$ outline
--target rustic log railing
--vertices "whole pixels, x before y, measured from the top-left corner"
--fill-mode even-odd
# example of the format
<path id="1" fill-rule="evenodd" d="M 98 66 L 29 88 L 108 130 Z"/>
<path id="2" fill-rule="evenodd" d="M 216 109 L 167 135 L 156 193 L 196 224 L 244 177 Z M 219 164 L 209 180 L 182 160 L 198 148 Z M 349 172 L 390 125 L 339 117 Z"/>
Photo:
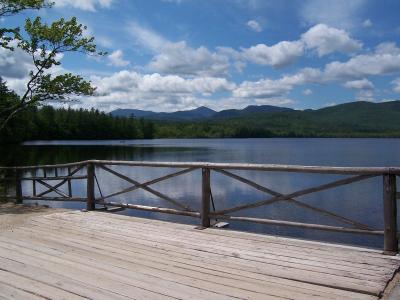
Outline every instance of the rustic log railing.
<path id="1" fill-rule="evenodd" d="M 397 207 L 397 200 L 400 196 L 396 189 L 396 176 L 400 176 L 400 168 L 382 167 L 335 167 L 257 164 L 157 162 L 89 160 L 75 163 L 51 165 L 11 167 L 0 167 L 0 181 L 15 181 L 15 195 L 4 197 L 17 200 L 20 204 L 23 200 L 73 201 L 86 202 L 87 210 L 95 210 L 96 204 L 108 207 L 118 207 L 194 217 L 200 218 L 202 227 L 210 227 L 210 219 L 227 220 L 296 227 L 337 232 L 378 235 L 384 235 L 384 254 L 398 254 Z M 332 212 L 303 202 L 295 199 L 299 197 L 361 181 L 378 176 L 383 177 L 383 208 L 384 226 L 383 230 L 374 229 L 367 225 Z M 243 170 L 281 172 L 329 174 L 347 175 L 346 178 L 285 194 L 278 192 L 232 172 L 232 170 Z M 245 184 L 269 196 L 263 200 L 215 211 L 210 211 L 211 187 L 211 172 L 221 174 Z M 247 209 L 269 205 L 281 201 L 286 201 L 295 205 L 339 221 L 349 226 L 345 227 L 287 221 L 280 220 L 239 216 L 232 216 L 233 213 Z M 162 193 L 150 186 L 163 181 L 195 171 L 200 169 L 202 174 L 201 199 L 200 211 L 196 211 L 185 204 Z M 175 208 L 156 207 L 111 201 L 108 199 L 139 189 L 144 190 L 173 205 Z M 111 168 L 113 166 L 175 168 L 181 170 L 144 182 L 140 182 L 121 173 Z M 96 169 L 109 173 L 127 182 L 130 186 L 119 191 L 106 195 L 102 194 L 96 175 Z M 86 180 L 86 197 L 73 196 L 72 185 L 72 180 Z M 32 181 L 32 195 L 23 194 L 23 181 Z M 67 175 L 58 175 L 60 169 L 67 169 Z M 42 192 L 37 193 L 37 185 L 47 188 Z M 60 189 L 63 185 L 67 185 L 67 194 Z M 96 184 L 101 196 L 96 198 Z M 78 172 L 82 173 L 86 169 L 85 175 L 77 175 Z M 48 196 L 51 192 L 58 196 Z M 34 175 L 25 176 L 29 172 Z M 41 171 L 42 176 L 37 175 Z M 56 185 L 51 183 L 57 181 Z"/>

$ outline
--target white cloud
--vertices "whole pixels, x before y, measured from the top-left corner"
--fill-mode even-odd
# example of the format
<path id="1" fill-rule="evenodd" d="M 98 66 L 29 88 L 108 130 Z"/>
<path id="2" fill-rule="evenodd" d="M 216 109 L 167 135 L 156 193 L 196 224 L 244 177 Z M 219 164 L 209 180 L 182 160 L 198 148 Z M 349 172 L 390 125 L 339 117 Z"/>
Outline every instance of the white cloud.
<path id="1" fill-rule="evenodd" d="M 254 82 L 245 81 L 236 88 L 232 94 L 236 97 L 240 97 L 244 98 L 249 97 L 261 98 L 276 97 L 282 97 L 286 95 L 296 86 L 313 83 L 320 84 L 325 84 L 334 81 L 348 81 L 342 84 L 344 87 L 358 90 L 356 98 L 360 100 L 373 101 L 373 91 L 374 87 L 373 83 L 365 78 L 369 76 L 376 76 L 396 73 L 400 72 L 400 49 L 393 43 L 385 43 L 377 46 L 374 52 L 355 56 L 344 62 L 334 61 L 326 65 L 322 70 L 315 68 L 304 68 L 291 75 L 285 75 L 278 79 L 264 79 Z M 395 91 L 400 91 L 400 79 L 392 82 Z"/>
<path id="2" fill-rule="evenodd" d="M 313 93 L 311 89 L 305 89 L 305 91 L 304 89 L 302 93 L 307 96 L 312 94 Z"/>
<path id="3" fill-rule="evenodd" d="M 324 24 L 319 24 L 314 26 L 304 33 L 301 38 L 304 42 L 307 47 L 311 49 L 315 49 L 320 57 L 333 52 L 353 53 L 361 49 L 362 45 L 360 42 L 355 40 L 350 37 L 346 31 L 331 27 Z"/>
<path id="4" fill-rule="evenodd" d="M 171 42 L 167 40 L 153 31 L 144 27 L 143 27 L 136 23 L 130 23 L 130 24 L 127 29 L 128 29 L 128 33 L 133 37 L 138 44 L 154 52 L 157 52 L 161 50 L 165 44 L 169 43 Z"/>
<path id="5" fill-rule="evenodd" d="M 185 41 L 173 42 L 168 40 L 151 30 L 143 27 L 136 23 L 131 23 L 128 29 L 135 42 L 146 49 L 150 50 L 153 56 L 147 66 L 148 70 L 165 74 L 174 74 L 186 76 L 219 76 L 227 74 L 229 70 L 233 67 L 240 73 L 243 69 L 247 62 L 279 68 L 289 65 L 304 54 L 305 50 L 316 50 L 319 56 L 322 56 L 336 51 L 346 53 L 352 53 L 361 49 L 362 45 L 359 41 L 352 39 L 346 31 L 331 27 L 324 24 L 319 24 L 311 28 L 301 36 L 300 40 L 290 41 L 282 41 L 270 46 L 264 44 L 260 44 L 247 48 L 243 48 L 239 51 L 228 47 L 217 47 L 214 51 L 210 50 L 203 46 L 196 48 L 190 47 Z"/>
<path id="6" fill-rule="evenodd" d="M 310 68 L 305 68 L 292 75 L 286 75 L 277 80 L 269 79 L 263 79 L 256 81 L 243 81 L 232 93 L 233 97 L 245 99 L 245 98 L 264 99 L 264 100 L 271 99 L 287 99 L 286 95 L 296 86 L 302 85 L 308 83 L 324 83 L 321 70 Z"/>
<path id="7" fill-rule="evenodd" d="M 262 27 L 261 26 L 257 21 L 253 20 L 249 20 L 246 24 L 250 29 L 256 32 L 260 32 L 262 31 Z"/>
<path id="8" fill-rule="evenodd" d="M 308 31 L 302 34 L 300 39 L 295 41 L 282 41 L 271 46 L 260 44 L 247 48 L 242 49 L 241 55 L 244 60 L 250 61 L 256 64 L 267 65 L 278 68 L 291 64 L 298 58 L 303 55 L 305 50 L 315 50 L 320 57 L 333 52 L 352 53 L 361 49 L 363 45 L 359 41 L 352 39 L 346 31 L 331 27 L 324 24 L 318 24 L 309 29 Z"/>
<path id="9" fill-rule="evenodd" d="M 109 110 L 118 107 L 127 107 L 143 109 L 150 109 L 160 111 L 166 111 L 199 106 L 206 102 L 203 98 L 208 97 L 217 92 L 229 92 L 237 86 L 224 78 L 214 77 L 196 77 L 188 79 L 175 75 L 168 75 L 164 76 L 157 73 L 149 74 L 143 74 L 133 71 L 124 70 L 108 76 L 101 77 L 92 75 L 91 79 L 93 83 L 97 88 L 97 95 L 88 99 L 89 102 L 104 109 Z"/>
<path id="10" fill-rule="evenodd" d="M 349 29 L 353 28 L 360 23 L 360 18 L 359 16 L 367 0 L 350 0 L 352 1 L 344 0 L 308 0 L 303 2 L 303 4 L 299 11 L 300 13 L 300 17 L 306 24 L 313 25 L 320 23 L 324 23 L 331 26 Z"/>
<path id="11" fill-rule="evenodd" d="M 394 42 L 385 42 L 380 44 L 375 47 L 375 53 L 380 54 L 381 54 L 400 55 L 400 48 L 398 48 Z"/>
<path id="12" fill-rule="evenodd" d="M 363 27 L 367 28 L 372 26 L 373 24 L 371 20 L 369 19 L 365 19 L 367 20 L 364 20 L 363 24 L 362 22 Z"/>
<path id="13" fill-rule="evenodd" d="M 61 8 L 67 6 L 71 6 L 75 8 L 87 11 L 92 11 L 92 12 L 96 11 L 96 8 L 108 8 L 112 5 L 112 0 L 52 0 L 55 2 L 55 6 Z"/>
<path id="14" fill-rule="evenodd" d="M 169 43 L 165 44 L 160 53 L 154 56 L 148 66 L 151 70 L 167 74 L 193 75 L 208 76 L 218 76 L 227 73 L 230 66 L 229 59 L 227 56 L 216 52 L 211 52 L 203 46 L 195 49 L 188 46 L 185 41 L 174 43 Z"/>
<path id="15" fill-rule="evenodd" d="M 345 62 L 341 62 L 335 61 L 330 63 L 326 65 L 324 70 L 325 76 L 329 79 L 333 80 L 337 79 L 356 78 L 360 78 L 377 75 L 381 75 L 394 73 L 400 71 L 400 55 L 385 54 L 381 54 L 375 53 L 376 54 L 360 55 L 356 56 Z"/>
<path id="16" fill-rule="evenodd" d="M 395 80 L 391 81 L 391 83 L 393 86 L 393 91 L 398 92 L 396 93 L 400 93 L 400 78 L 396 78 Z"/>
<path id="17" fill-rule="evenodd" d="M 197 48 L 193 48 L 187 45 L 186 41 L 172 42 L 164 38 L 151 30 L 134 23 L 129 26 L 130 33 L 139 44 L 148 49 L 155 54 L 148 66 L 149 69 L 156 72 L 160 72 L 164 74 L 193 75 L 198 76 L 218 76 L 227 73 L 230 66 L 229 57 L 225 54 L 218 52 L 212 52 L 203 46 Z"/>
<path id="18" fill-rule="evenodd" d="M 278 97 L 284 95 L 292 89 L 292 85 L 283 82 L 279 80 L 263 79 L 255 82 L 253 81 L 245 81 L 237 88 L 233 92 L 233 96 L 239 98 L 264 98 L 262 99 L 269 98 Z"/>
<path id="19" fill-rule="evenodd" d="M 131 63 L 127 60 L 124 60 L 123 58 L 123 54 L 122 50 L 115 50 L 110 54 L 108 55 L 109 65 L 115 66 L 118 67 L 124 67 L 130 64 Z"/>
<path id="20" fill-rule="evenodd" d="M 299 57 L 303 54 L 303 43 L 299 41 L 283 41 L 271 46 L 263 44 L 259 44 L 246 49 L 242 49 L 243 57 L 246 59 L 254 63 L 264 65 L 269 65 L 277 68 L 282 67 L 288 65 L 292 63 Z"/>
<path id="21" fill-rule="evenodd" d="M 365 78 L 364 79 L 358 80 L 348 81 L 343 84 L 344 87 L 351 89 L 365 90 L 374 89 L 374 86 L 372 82 Z"/>
<path id="22" fill-rule="evenodd" d="M 25 77 L 30 73 L 28 72 L 34 68 L 32 61 L 32 58 L 26 53 L 20 49 L 16 47 L 13 52 L 4 48 L 0 47 L 0 75 L 3 77 L 20 79 Z"/>

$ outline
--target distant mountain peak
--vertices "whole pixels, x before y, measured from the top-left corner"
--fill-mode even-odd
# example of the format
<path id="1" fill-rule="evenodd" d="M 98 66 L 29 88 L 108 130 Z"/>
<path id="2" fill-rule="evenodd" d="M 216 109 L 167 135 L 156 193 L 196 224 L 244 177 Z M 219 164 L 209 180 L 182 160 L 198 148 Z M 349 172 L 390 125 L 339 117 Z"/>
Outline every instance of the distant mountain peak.
<path id="1" fill-rule="evenodd" d="M 201 106 L 197 108 L 192 110 L 193 111 L 201 111 L 212 112 L 216 113 L 214 112 L 217 112 L 205 106 Z"/>
<path id="2" fill-rule="evenodd" d="M 158 120 L 198 120 L 210 118 L 228 118 L 240 116 L 251 113 L 271 113 L 289 111 L 293 109 L 281 107 L 268 105 L 250 105 L 243 109 L 231 109 L 223 110 L 218 112 L 205 106 L 201 106 L 197 108 L 188 110 L 183 110 L 172 112 L 159 112 L 145 111 L 133 109 L 119 109 L 111 112 L 112 115 L 117 116 L 124 116 L 128 117 L 133 115 L 136 117 L 141 117 Z"/>

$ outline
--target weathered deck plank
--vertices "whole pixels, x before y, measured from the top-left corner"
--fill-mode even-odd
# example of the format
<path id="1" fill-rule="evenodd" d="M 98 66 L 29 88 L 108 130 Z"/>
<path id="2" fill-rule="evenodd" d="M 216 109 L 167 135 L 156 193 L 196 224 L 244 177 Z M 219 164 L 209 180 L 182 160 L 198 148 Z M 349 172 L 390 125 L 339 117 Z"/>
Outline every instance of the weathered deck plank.
<path id="1" fill-rule="evenodd" d="M 82 298 L 103 299 L 335 299 L 377 299 L 400 265 L 398 257 L 384 256 L 377 251 L 361 248 L 341 246 L 254 234 L 213 229 L 195 230 L 193 226 L 96 212 L 62 212 L 32 218 L 24 226 L 0 232 L 0 298 L 33 299 L 78 299 Z"/>

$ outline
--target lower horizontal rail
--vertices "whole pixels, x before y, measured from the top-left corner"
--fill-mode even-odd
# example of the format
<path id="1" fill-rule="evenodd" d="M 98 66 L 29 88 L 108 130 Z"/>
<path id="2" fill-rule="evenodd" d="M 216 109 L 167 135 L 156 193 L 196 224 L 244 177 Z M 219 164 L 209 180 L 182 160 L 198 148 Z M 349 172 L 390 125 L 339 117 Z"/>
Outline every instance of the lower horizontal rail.
<path id="1" fill-rule="evenodd" d="M 69 198 L 61 197 L 43 197 L 27 196 L 23 196 L 23 200 L 29 200 L 52 201 L 56 201 L 75 202 L 86 202 L 87 200 L 86 198 L 74 197 L 67 197 Z M 13 198 L 15 198 L 14 196 Z"/>
<path id="2" fill-rule="evenodd" d="M 124 203 L 110 202 L 105 202 L 99 201 L 95 203 L 98 204 L 109 206 L 127 208 L 139 210 L 157 212 L 169 214 L 188 216 L 193 217 L 200 218 L 200 214 L 199 212 L 189 211 L 178 210 L 174 209 L 157 207 L 140 205 Z"/>
<path id="3" fill-rule="evenodd" d="M 87 200 L 86 198 L 78 197 L 67 197 L 69 198 L 61 197 L 46 197 L 40 196 L 42 197 L 34 196 L 23 196 L 22 199 L 25 200 L 52 201 L 57 201 L 76 202 L 86 202 Z M 4 199 L 15 200 L 18 198 L 15 196 L 8 196 L 10 195 L 2 196 L 0 194 L 0 199 Z"/>
<path id="4" fill-rule="evenodd" d="M 213 218 L 229 220 L 234 221 L 251 222 L 255 223 L 264 224 L 295 227 L 304 228 L 318 230 L 338 232 L 353 233 L 361 234 L 378 235 L 384 235 L 384 231 L 376 230 L 369 230 L 357 229 L 341 227 L 334 226 L 305 223 L 277 220 L 246 217 L 239 217 L 224 215 L 213 215 Z"/>
<path id="5" fill-rule="evenodd" d="M 23 177 L 19 179 L 24 180 L 41 180 L 45 181 L 54 180 L 56 181 L 61 180 L 74 180 L 83 179 L 87 179 L 87 176 L 85 175 L 81 175 L 83 176 L 66 176 L 48 177 Z"/>

